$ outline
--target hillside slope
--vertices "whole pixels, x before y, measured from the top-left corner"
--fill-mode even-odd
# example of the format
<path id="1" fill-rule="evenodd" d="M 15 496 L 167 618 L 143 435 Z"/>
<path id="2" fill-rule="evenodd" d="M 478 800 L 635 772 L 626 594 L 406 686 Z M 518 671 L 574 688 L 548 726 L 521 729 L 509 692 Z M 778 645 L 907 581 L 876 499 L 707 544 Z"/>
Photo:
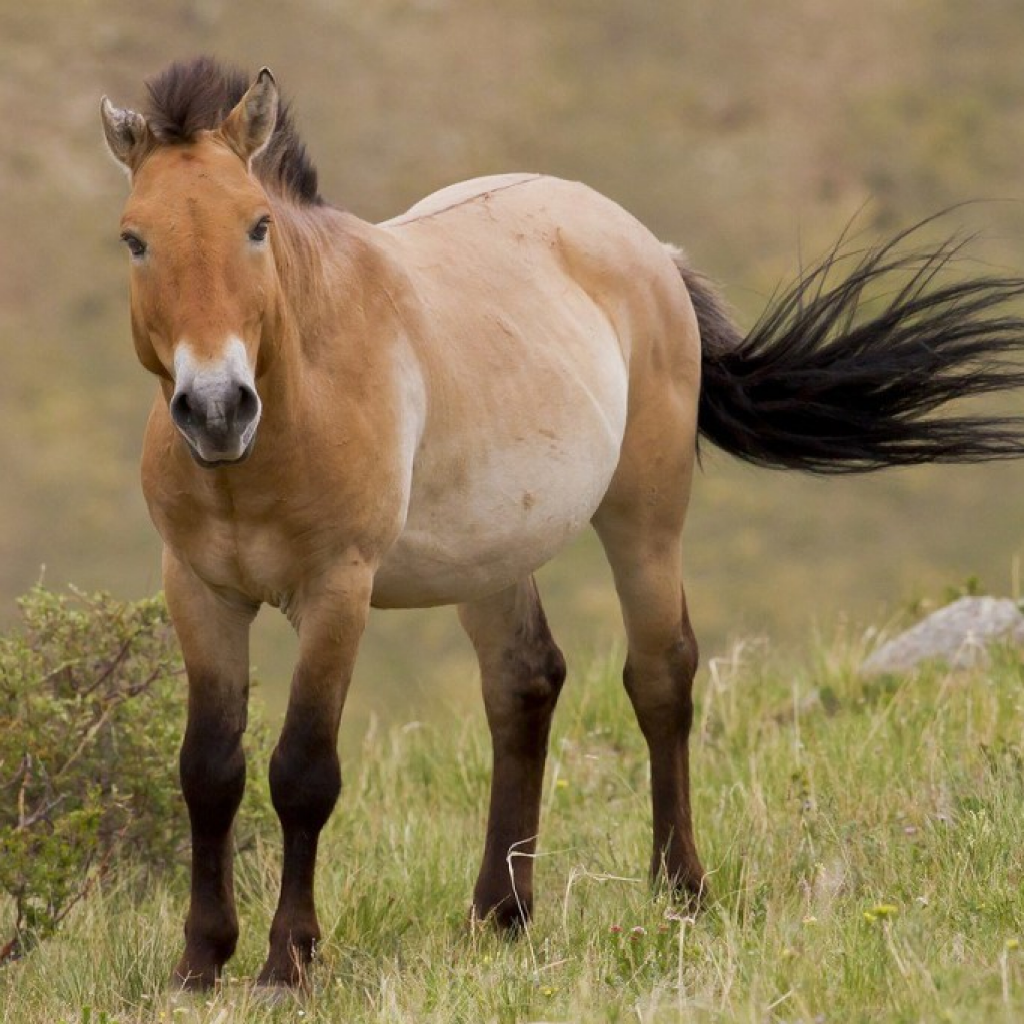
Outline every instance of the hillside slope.
<path id="1" fill-rule="evenodd" d="M 1024 80 L 1018 71 L 1024 25 L 1010 0 L 982 5 L 792 0 L 633 4 L 620 0 L 478 4 L 465 0 L 390 0 L 384 3 L 255 0 L 241 11 L 217 0 L 145 4 L 108 0 L 88 5 L 0 0 L 0 115 L 8 126 L 0 145 L 0 622 L 13 615 L 12 599 L 46 570 L 47 579 L 137 595 L 158 587 L 158 546 L 138 494 L 136 464 L 152 384 L 135 364 L 128 338 L 123 257 L 115 238 L 125 182 L 103 151 L 95 107 L 103 91 L 123 103 L 139 102 L 143 79 L 172 58 L 208 51 L 251 68 L 270 63 L 290 96 L 329 198 L 370 219 L 384 218 L 449 181 L 497 170 L 537 169 L 585 180 L 622 202 L 663 237 L 686 245 L 696 264 L 720 280 L 745 322 L 752 322 L 778 283 L 827 246 L 853 216 L 869 238 L 950 204 L 983 197 L 1011 202 L 956 210 L 947 226 L 988 232 L 972 250 L 981 261 L 1024 271 L 1024 227 L 1019 155 L 1024 151 Z M 992 590 L 1007 591 L 1021 542 L 1022 468 L 917 470 L 873 480 L 822 483 L 749 470 L 712 456 L 697 483 L 686 549 L 693 612 L 707 651 L 738 629 L 798 638 L 812 617 L 869 617 L 977 571 Z M 399 697 L 429 708 L 432 693 L 471 690 L 472 667 L 448 612 L 375 620 L 361 672 L 388 680 L 378 710 Z M 556 627 L 573 644 L 590 642 L 618 623 L 613 596 L 594 544 L 587 540 L 544 577 Z M 277 626 L 257 648 L 257 659 L 276 680 L 286 674 L 288 641 Z"/>

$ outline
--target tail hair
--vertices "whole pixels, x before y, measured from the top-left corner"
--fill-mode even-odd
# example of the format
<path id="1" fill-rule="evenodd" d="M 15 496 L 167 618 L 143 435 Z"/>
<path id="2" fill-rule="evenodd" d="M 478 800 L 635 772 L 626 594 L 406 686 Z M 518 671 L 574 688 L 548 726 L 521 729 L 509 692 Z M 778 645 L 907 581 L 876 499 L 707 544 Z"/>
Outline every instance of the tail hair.
<path id="1" fill-rule="evenodd" d="M 987 276 L 948 281 L 950 268 L 960 255 L 965 241 L 952 239 L 931 247 L 902 251 L 907 238 L 935 219 L 930 218 L 874 248 L 843 254 L 839 245 L 775 297 L 752 330 L 744 337 L 712 283 L 689 265 L 680 250 L 671 250 L 694 305 L 702 341 L 702 382 L 698 418 L 699 433 L 715 445 L 744 460 L 760 466 L 797 469 L 818 474 L 844 474 L 930 462 L 976 462 L 1024 456 L 1024 417 L 980 414 L 933 415 L 948 403 L 1024 385 L 1024 317 L 1012 311 L 1024 298 L 1024 279 L 1010 276 Z"/>

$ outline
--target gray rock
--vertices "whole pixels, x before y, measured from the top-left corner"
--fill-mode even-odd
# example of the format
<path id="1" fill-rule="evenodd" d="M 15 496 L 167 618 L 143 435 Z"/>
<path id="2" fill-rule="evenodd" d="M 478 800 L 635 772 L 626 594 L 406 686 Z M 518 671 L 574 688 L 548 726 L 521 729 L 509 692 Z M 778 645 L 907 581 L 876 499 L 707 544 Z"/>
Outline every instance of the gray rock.
<path id="1" fill-rule="evenodd" d="M 905 672 L 930 659 L 942 659 L 952 668 L 961 669 L 985 663 L 988 657 L 987 646 L 997 639 L 1024 645 L 1024 616 L 1013 600 L 988 597 L 964 597 L 936 611 L 910 629 L 900 634 L 877 649 L 862 663 L 860 671 L 865 675 Z"/>

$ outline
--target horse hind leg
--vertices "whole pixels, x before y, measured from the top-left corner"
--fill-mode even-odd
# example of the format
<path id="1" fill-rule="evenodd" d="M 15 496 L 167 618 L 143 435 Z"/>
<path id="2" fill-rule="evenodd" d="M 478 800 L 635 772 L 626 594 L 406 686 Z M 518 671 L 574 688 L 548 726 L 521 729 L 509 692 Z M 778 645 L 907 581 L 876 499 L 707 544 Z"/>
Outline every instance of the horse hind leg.
<path id="1" fill-rule="evenodd" d="M 623 674 L 624 685 L 650 752 L 653 825 L 652 879 L 665 878 L 675 891 L 700 897 L 705 891 L 705 874 L 696 850 L 690 801 L 689 738 L 693 718 L 692 685 L 698 658 L 696 639 L 690 624 L 680 578 L 678 544 L 646 545 L 605 522 L 595 523 L 612 567 L 627 633 L 628 651 Z"/>
<path id="2" fill-rule="evenodd" d="M 694 839 L 690 799 L 689 738 L 693 717 L 692 686 L 698 658 L 696 640 L 689 620 L 682 583 L 681 538 L 694 464 L 693 425 L 687 403 L 655 401 L 655 395 L 639 409 L 632 430 L 627 429 L 619 467 L 593 523 L 611 565 L 627 635 L 628 650 L 623 680 L 650 753 L 653 823 L 652 877 L 664 877 L 678 892 L 701 896 L 706 880 Z"/>
<path id="3" fill-rule="evenodd" d="M 565 662 L 550 633 L 532 576 L 496 596 L 459 606 L 459 617 L 476 650 L 480 667 L 484 700 L 493 745 L 493 770 L 485 848 L 473 898 L 474 919 L 490 918 L 503 928 L 512 930 L 529 922 L 533 905 L 533 858 L 536 847 L 544 771 L 551 718 L 565 677 Z"/>

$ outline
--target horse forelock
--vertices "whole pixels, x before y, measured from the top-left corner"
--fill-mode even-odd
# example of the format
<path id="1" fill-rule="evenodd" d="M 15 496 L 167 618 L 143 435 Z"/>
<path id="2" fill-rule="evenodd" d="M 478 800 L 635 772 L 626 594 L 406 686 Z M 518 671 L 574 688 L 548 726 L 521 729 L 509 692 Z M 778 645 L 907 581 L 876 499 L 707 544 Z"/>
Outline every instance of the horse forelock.
<path id="1" fill-rule="evenodd" d="M 202 56 L 189 61 L 174 63 L 146 82 L 149 99 L 145 112 L 146 121 L 157 143 L 164 145 L 188 144 L 195 141 L 200 131 L 217 129 L 246 92 L 249 82 L 248 77 L 238 69 L 226 66 L 210 57 Z M 294 128 L 288 104 L 283 102 L 279 106 L 275 128 L 269 143 L 253 162 L 253 170 L 265 185 L 303 204 L 319 206 L 323 201 L 319 194 L 317 171 Z"/>

